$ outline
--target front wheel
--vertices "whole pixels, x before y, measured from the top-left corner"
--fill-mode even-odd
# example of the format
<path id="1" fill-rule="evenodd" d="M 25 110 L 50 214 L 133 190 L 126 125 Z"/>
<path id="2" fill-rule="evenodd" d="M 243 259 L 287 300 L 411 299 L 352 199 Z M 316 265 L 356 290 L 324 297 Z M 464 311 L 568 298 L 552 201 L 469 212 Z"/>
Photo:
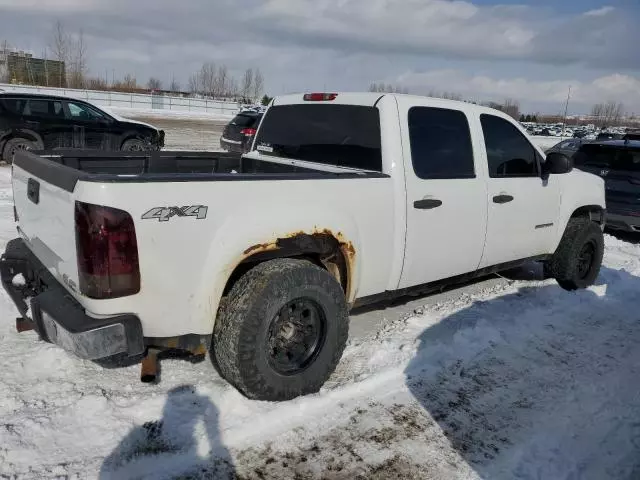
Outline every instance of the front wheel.
<path id="1" fill-rule="evenodd" d="M 122 145 L 121 150 L 127 152 L 142 152 L 148 150 L 147 146 L 145 142 L 139 139 L 127 139 Z"/>
<path id="2" fill-rule="evenodd" d="M 553 256 L 548 262 L 545 269 L 549 276 L 555 278 L 561 287 L 567 290 L 574 290 L 586 288 L 594 283 L 600 271 L 604 252 L 604 237 L 600 226 L 589 219 L 590 218 L 572 218 L 569 222 L 559 246 Z"/>
<path id="3" fill-rule="evenodd" d="M 274 401 L 288 400 L 301 395 L 317 392 L 334 371 L 342 355 L 348 336 L 348 309 L 344 293 L 340 285 L 332 275 L 308 261 L 292 259 L 275 259 L 258 265 L 241 277 L 231 290 L 220 310 L 214 329 L 213 350 L 214 361 L 223 377 L 249 398 Z"/>

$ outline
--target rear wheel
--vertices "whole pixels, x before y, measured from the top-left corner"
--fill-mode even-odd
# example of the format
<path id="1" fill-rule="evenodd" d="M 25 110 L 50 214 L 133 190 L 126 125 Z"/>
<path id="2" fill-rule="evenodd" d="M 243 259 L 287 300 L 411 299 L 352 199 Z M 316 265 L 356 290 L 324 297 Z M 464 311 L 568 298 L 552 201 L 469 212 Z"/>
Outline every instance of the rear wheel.
<path id="1" fill-rule="evenodd" d="M 37 144 L 30 140 L 22 138 L 13 138 L 8 141 L 5 145 L 3 152 L 3 160 L 10 165 L 13 161 L 13 157 L 16 152 L 20 150 L 30 150 L 37 149 Z"/>
<path id="2" fill-rule="evenodd" d="M 545 269 L 549 276 L 555 278 L 561 287 L 567 290 L 574 290 L 586 288 L 594 283 L 599 273 L 604 253 L 604 238 L 600 226 L 586 217 L 571 218 L 559 246 L 553 256 L 548 262 Z"/>
<path id="3" fill-rule="evenodd" d="M 348 333 L 348 309 L 342 288 L 332 275 L 308 261 L 291 259 L 276 259 L 259 265 L 248 272 L 234 285 L 220 310 L 214 331 L 212 356 L 222 376 L 248 397 L 261 400 L 286 400 L 318 391 L 336 368 L 346 344 Z"/>
<path id="4" fill-rule="evenodd" d="M 127 139 L 123 144 L 121 148 L 122 151 L 133 152 L 140 152 L 148 150 L 147 146 L 146 146 L 145 142 L 139 139 Z"/>

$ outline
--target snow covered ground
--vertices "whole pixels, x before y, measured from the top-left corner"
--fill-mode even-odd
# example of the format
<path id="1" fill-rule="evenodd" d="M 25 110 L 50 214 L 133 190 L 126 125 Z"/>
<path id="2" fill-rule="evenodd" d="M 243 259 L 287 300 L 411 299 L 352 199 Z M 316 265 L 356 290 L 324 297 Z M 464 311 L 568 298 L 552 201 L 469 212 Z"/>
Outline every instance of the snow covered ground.
<path id="1" fill-rule="evenodd" d="M 38 341 L 34 332 L 16 334 L 13 322 L 17 312 L 4 292 L 0 293 L 0 479 L 133 479 L 194 478 L 457 479 L 640 479 L 640 259 L 640 246 L 607 235 L 605 264 L 596 286 L 586 291 L 565 293 L 552 281 L 542 281 L 536 265 L 439 295 L 352 314 L 351 340 L 338 369 L 321 393 L 283 403 L 248 401 L 218 377 L 208 358 L 197 363 L 175 358 L 162 361 L 162 380 L 157 386 L 139 383 L 139 366 L 108 368 L 72 357 L 57 347 Z M 10 168 L 0 166 L 0 250 L 14 235 Z"/>
<path id="2" fill-rule="evenodd" d="M 235 116 L 231 114 L 195 112 L 177 110 L 155 109 L 144 109 L 138 108 L 116 107 L 111 106 L 109 107 L 100 107 L 108 113 L 112 113 L 118 116 L 128 118 L 138 118 L 175 120 L 198 121 L 229 121 Z"/>

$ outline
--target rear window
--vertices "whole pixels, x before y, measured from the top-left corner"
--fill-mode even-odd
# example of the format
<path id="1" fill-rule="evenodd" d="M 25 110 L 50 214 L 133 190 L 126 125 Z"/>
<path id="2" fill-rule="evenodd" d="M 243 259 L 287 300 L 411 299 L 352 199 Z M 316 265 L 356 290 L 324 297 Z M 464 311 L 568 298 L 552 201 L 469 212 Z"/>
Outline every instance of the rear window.
<path id="1" fill-rule="evenodd" d="M 238 114 L 231 122 L 231 124 L 242 127 L 252 127 L 256 125 L 260 117 L 252 115 L 246 115 Z"/>
<path id="2" fill-rule="evenodd" d="M 574 158 L 574 163 L 576 167 L 593 167 L 621 171 L 631 171 L 640 172 L 640 148 L 624 147 L 609 145 L 601 145 L 590 144 L 582 146 Z"/>
<path id="3" fill-rule="evenodd" d="M 25 100 L 18 98 L 2 98 L 2 104 L 6 110 L 10 112 L 15 114 L 22 115 L 24 110 L 25 104 Z"/>
<path id="4" fill-rule="evenodd" d="M 340 166 L 377 171 L 382 171 L 379 111 L 375 108 L 363 106 L 314 104 L 316 105 L 287 105 L 271 107 L 261 125 L 255 145 L 261 153 L 277 155 L 283 157 Z"/>

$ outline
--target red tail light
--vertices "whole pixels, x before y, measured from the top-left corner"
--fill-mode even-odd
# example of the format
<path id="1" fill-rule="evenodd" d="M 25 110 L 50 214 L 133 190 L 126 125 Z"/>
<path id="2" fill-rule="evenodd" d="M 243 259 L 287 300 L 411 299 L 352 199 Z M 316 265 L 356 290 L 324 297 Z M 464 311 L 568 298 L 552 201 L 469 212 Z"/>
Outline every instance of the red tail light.
<path id="1" fill-rule="evenodd" d="M 75 207 L 76 242 L 80 292 L 90 298 L 97 299 L 108 299 L 132 295 L 140 291 L 140 275 L 136 234 L 132 217 L 126 212 L 115 208 L 76 202 Z"/>
<path id="2" fill-rule="evenodd" d="M 336 99 L 338 95 L 337 93 L 310 93 L 304 95 L 303 98 L 304 101 L 331 101 Z"/>
<path id="3" fill-rule="evenodd" d="M 256 134 L 257 130 L 258 129 L 250 128 L 245 128 L 241 130 L 241 134 L 248 136 L 252 136 Z"/>

